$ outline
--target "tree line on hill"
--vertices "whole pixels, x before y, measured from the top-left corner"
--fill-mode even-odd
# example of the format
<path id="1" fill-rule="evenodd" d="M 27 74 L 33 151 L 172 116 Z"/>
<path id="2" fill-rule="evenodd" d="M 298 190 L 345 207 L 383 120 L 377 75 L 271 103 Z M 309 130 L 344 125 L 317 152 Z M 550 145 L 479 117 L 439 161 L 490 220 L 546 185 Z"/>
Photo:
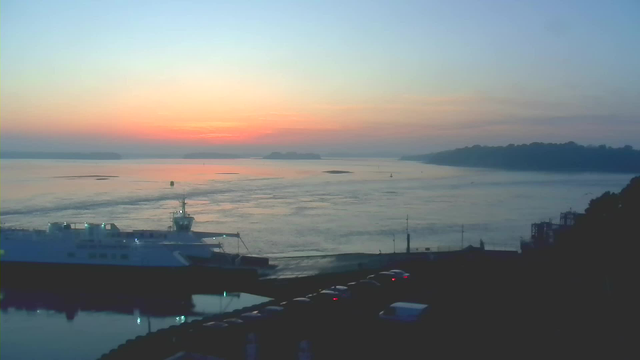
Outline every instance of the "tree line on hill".
<path id="1" fill-rule="evenodd" d="M 559 230 L 552 245 L 523 250 L 523 268 L 528 270 L 524 279 L 534 300 L 536 314 L 566 327 L 577 344 L 593 341 L 601 342 L 614 353 L 623 354 L 634 348 L 636 341 L 637 317 L 640 313 L 637 305 L 640 300 L 638 289 L 640 234 L 637 224 L 640 219 L 640 176 L 636 176 L 618 193 L 608 191 L 590 201 L 583 215 L 578 217 L 574 225 Z"/>
<path id="2" fill-rule="evenodd" d="M 608 191 L 590 201 L 583 215 L 577 218 L 575 225 L 570 227 L 565 231 L 559 233 L 556 242 L 559 249 L 567 253 L 598 257 L 600 261 L 609 261 L 611 266 L 617 267 L 618 260 L 630 255 L 635 259 L 640 248 L 640 232 L 637 227 L 637 223 L 640 219 L 640 176 L 635 176 L 619 193 Z"/>
<path id="3" fill-rule="evenodd" d="M 640 173 L 640 151 L 634 149 L 629 145 L 619 148 L 614 148 L 606 145 L 592 146 L 584 146 L 571 142 L 559 144 L 534 142 L 530 144 L 499 146 L 482 146 L 478 145 L 422 155 L 404 156 L 401 160 L 419 161 L 437 165 L 496 168 L 519 170 L 562 171 L 588 171 Z"/>

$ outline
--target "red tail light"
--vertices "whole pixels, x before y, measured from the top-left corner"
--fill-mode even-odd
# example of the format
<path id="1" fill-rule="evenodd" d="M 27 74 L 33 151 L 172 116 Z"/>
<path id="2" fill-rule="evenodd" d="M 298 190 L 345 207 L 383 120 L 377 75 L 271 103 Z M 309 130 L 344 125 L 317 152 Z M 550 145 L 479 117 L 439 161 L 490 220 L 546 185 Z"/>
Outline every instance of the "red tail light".
<path id="1" fill-rule="evenodd" d="M 391 281 L 395 281 L 397 279 L 395 278 L 391 278 Z"/>
<path id="2" fill-rule="evenodd" d="M 334 296 L 333 301 L 337 301 L 338 299 L 339 298 L 335 297 Z"/>
<path id="3" fill-rule="evenodd" d="M 408 275 L 406 275 L 402 276 L 406 279 L 408 278 Z"/>

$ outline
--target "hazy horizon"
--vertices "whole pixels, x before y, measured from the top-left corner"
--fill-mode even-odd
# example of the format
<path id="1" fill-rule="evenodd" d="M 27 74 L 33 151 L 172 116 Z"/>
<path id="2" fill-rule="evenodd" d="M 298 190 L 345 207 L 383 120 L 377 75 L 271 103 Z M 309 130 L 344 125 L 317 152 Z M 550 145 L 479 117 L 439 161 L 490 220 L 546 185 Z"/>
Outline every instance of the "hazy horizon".
<path id="1" fill-rule="evenodd" d="M 395 158 L 407 155 L 419 155 L 454 149 L 454 147 L 440 148 L 433 148 L 429 150 L 421 151 L 407 152 L 396 150 L 376 150 L 361 152 L 350 150 L 340 151 L 333 149 L 307 150 L 303 147 L 292 147 L 282 146 L 278 148 L 260 150 L 260 149 L 228 147 L 180 147 L 173 146 L 167 149 L 150 147 L 144 148 L 127 147 L 121 148 L 101 148 L 79 147 L 71 146 L 57 150 L 48 148 L 44 150 L 40 147 L 36 149 L 32 148 L 15 149 L 3 147 L 2 151 L 20 153 L 34 152 L 53 153 L 62 153 L 66 152 L 73 153 L 101 152 L 105 153 L 110 152 L 117 153 L 127 158 L 151 158 L 155 157 L 160 158 L 180 158 L 185 155 L 191 153 L 214 153 L 236 155 L 251 157 L 262 157 L 273 152 L 279 152 L 316 153 L 326 157 L 355 157 L 378 158 Z M 466 144 L 455 147 L 457 148 L 476 145 L 489 146 L 505 146 L 509 144 Z M 577 144 L 588 146 L 598 146 L 603 144 Z M 515 145 L 528 144 L 526 143 L 515 143 Z M 630 144 L 626 144 L 613 147 L 620 147 Z M 611 144 L 605 144 L 604 145 L 611 146 Z"/>
<path id="2" fill-rule="evenodd" d="M 62 1 L 8 1 L 0 2 L 1 74 L 2 78 L 0 151 L 107 151 L 144 154 L 181 154 L 200 151 L 266 155 L 272 151 L 335 152 L 375 156 L 420 154 L 466 146 L 575 141 L 581 144 L 640 147 L 640 41 L 639 3 L 635 1 L 453 1 L 449 2 L 419 1 L 231 2 L 114 1 L 104 2 Z"/>

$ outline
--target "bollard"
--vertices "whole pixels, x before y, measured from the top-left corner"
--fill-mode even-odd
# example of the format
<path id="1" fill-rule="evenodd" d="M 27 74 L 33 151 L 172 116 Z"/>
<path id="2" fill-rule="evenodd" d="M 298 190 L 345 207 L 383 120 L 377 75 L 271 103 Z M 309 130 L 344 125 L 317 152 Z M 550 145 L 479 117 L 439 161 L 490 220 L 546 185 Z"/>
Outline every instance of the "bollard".
<path id="1" fill-rule="evenodd" d="M 214 322 L 216 321 L 202 325 L 202 330 L 196 334 L 197 348 L 200 351 L 194 351 L 201 354 L 215 356 L 224 355 L 228 352 L 229 337 L 230 333 L 228 330 L 229 325 L 222 322 Z"/>
<path id="2" fill-rule="evenodd" d="M 246 337 L 245 350 L 245 359 L 248 360 L 257 360 L 258 358 L 258 346 L 257 337 L 255 333 L 251 332 L 249 332 Z"/>
<path id="3" fill-rule="evenodd" d="M 226 333 L 227 331 L 226 342 L 224 345 L 225 350 L 219 353 L 226 359 L 231 360 L 242 360 L 246 358 L 246 351 L 247 333 L 249 331 L 249 324 L 238 318 L 223 319 L 223 323 L 227 324 Z"/>
<path id="4" fill-rule="evenodd" d="M 309 340 L 303 340 L 299 342 L 298 350 L 298 354 L 297 359 L 300 360 L 312 360 L 311 344 Z"/>
<path id="5" fill-rule="evenodd" d="M 286 317 L 284 308 L 280 306 L 268 306 L 254 312 L 243 314 L 240 318 L 244 320 L 248 325 L 249 330 L 254 332 L 247 334 L 248 344 L 255 343 L 256 355 L 258 359 L 285 359 L 287 352 L 292 353 L 290 350 L 294 345 L 289 334 L 289 331 L 295 330 Z"/>
<path id="6" fill-rule="evenodd" d="M 315 305 L 310 298 L 295 298 L 280 305 L 284 308 L 283 316 L 284 324 L 280 329 L 282 336 L 280 343 L 282 344 L 281 355 L 281 359 L 295 359 L 299 358 L 300 352 L 300 344 L 305 341 L 310 342 L 313 336 L 314 325 L 318 319 Z"/>
<path id="7" fill-rule="evenodd" d="M 264 320 L 261 314 L 255 312 L 251 312 L 240 315 L 240 319 L 245 323 L 245 359 L 252 360 L 264 358 L 267 359 L 271 357 L 265 356 L 262 342 L 263 338 Z"/>

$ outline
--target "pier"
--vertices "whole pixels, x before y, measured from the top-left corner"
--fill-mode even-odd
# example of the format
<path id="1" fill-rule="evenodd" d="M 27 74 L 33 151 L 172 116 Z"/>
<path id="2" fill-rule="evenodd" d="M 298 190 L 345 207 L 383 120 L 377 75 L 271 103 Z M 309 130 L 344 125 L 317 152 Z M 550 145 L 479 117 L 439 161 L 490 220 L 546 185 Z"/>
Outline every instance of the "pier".
<path id="1" fill-rule="evenodd" d="M 254 283 L 241 284 L 235 290 L 268 297 L 273 299 L 265 303 L 228 313 L 212 316 L 154 332 L 134 339 L 103 355 L 102 359 L 146 358 L 153 359 L 255 359 L 342 358 L 346 359 L 391 357 L 408 356 L 428 344 L 431 354 L 469 350 L 455 347 L 459 340 L 464 341 L 475 347 L 483 345 L 487 334 L 478 327 L 483 323 L 500 332 L 492 335 L 501 337 L 503 341 L 515 341 L 506 329 L 514 325 L 512 317 L 496 318 L 492 314 L 514 311 L 517 304 L 516 295 L 501 284 L 513 283 L 519 254 L 513 251 L 485 251 L 471 247 L 461 251 L 388 254 L 346 254 L 284 258 L 280 259 L 282 268 L 271 276 Z M 411 273 L 411 281 L 395 286 L 381 286 L 380 291 L 361 297 L 328 303 L 316 300 L 293 300 L 306 297 L 314 299 L 313 294 L 335 285 L 343 285 L 364 279 L 370 274 L 397 268 Z M 432 307 L 431 321 L 416 334 L 414 327 L 402 328 L 378 323 L 378 313 L 395 301 L 408 301 L 428 304 Z M 268 315 L 263 309 L 270 306 L 277 313 Z M 388 346 L 390 339 L 394 339 L 398 346 Z M 399 334 L 405 334 L 404 339 L 397 339 Z"/>

